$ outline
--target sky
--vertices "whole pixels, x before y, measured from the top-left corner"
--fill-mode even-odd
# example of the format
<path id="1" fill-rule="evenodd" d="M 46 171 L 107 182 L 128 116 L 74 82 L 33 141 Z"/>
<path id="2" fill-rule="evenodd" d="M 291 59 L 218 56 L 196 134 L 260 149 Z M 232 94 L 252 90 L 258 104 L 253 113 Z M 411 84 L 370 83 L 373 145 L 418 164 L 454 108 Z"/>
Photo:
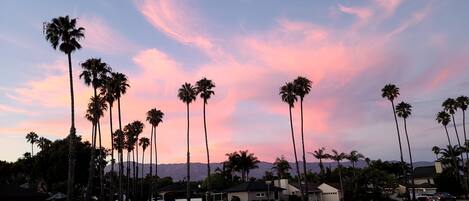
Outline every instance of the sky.
<path id="1" fill-rule="evenodd" d="M 177 90 L 185 82 L 194 83 L 205 76 L 216 84 L 214 97 L 208 101 L 207 110 L 208 135 L 212 162 L 225 161 L 225 154 L 239 150 L 250 150 L 263 161 L 271 162 L 282 155 L 292 162 L 293 155 L 287 103 L 283 103 L 278 94 L 280 86 L 298 76 L 305 76 L 313 81 L 311 92 L 304 99 L 304 130 L 306 151 L 310 152 L 321 147 L 347 152 L 357 150 L 372 159 L 399 160 L 396 130 L 390 102 L 381 97 L 381 89 L 385 84 L 394 83 L 400 88 L 400 96 L 396 102 L 405 101 L 413 106 L 413 114 L 408 120 L 409 137 L 415 161 L 429 161 L 435 159 L 431 147 L 446 145 L 444 130 L 435 120 L 435 114 L 441 110 L 441 103 L 445 98 L 469 94 L 469 41 L 468 1 L 411 1 L 395 0 L 319 1 L 244 0 L 224 1 L 207 0 L 201 1 L 113 0 L 85 1 L 0 1 L 0 138 L 0 160 L 14 161 L 31 149 L 24 136 L 31 131 L 53 140 L 66 137 L 70 127 L 70 112 L 67 58 L 63 53 L 54 50 L 44 38 L 42 24 L 58 16 L 69 15 L 78 20 L 77 24 L 85 29 L 86 38 L 80 41 L 83 47 L 72 55 L 76 103 L 77 133 L 86 140 L 90 139 L 91 124 L 84 118 L 86 106 L 93 92 L 79 78 L 82 62 L 90 58 L 100 58 L 116 71 L 127 74 L 131 87 L 122 99 L 122 117 L 123 125 L 138 119 L 146 124 L 141 136 L 150 137 L 150 127 L 145 120 L 147 111 L 156 107 L 165 113 L 163 122 L 157 129 L 160 164 L 185 162 L 186 107 L 177 97 Z M 203 102 L 200 98 L 190 105 L 191 156 L 193 162 L 206 162 L 202 110 Z M 300 147 L 300 111 L 297 103 L 293 109 L 294 128 L 298 147 Z M 103 143 L 107 148 L 110 144 L 109 117 L 107 111 L 102 120 Z M 456 120 L 462 138 L 462 115 L 457 112 Z M 454 130 L 450 127 L 451 138 L 456 141 Z M 307 153 L 307 162 L 317 160 Z M 407 150 L 404 146 L 405 161 L 409 159 Z M 118 120 L 114 115 L 114 126 Z M 115 107 L 112 114 L 118 114 Z"/>

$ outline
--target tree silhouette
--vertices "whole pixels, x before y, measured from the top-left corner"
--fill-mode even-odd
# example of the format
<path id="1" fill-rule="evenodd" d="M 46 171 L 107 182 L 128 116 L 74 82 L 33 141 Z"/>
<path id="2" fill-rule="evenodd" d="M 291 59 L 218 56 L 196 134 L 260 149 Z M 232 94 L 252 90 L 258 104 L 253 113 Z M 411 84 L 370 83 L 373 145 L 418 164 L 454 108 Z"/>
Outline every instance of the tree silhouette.
<path id="1" fill-rule="evenodd" d="M 187 172 L 186 197 L 187 201 L 190 201 L 190 155 L 189 136 L 190 138 L 189 131 L 190 124 L 189 121 L 189 104 L 195 101 L 197 95 L 196 90 L 196 88 L 191 85 L 192 84 L 186 82 L 186 83 L 182 85 L 180 89 L 178 91 L 178 96 L 180 100 L 186 104 L 187 112 L 187 164 Z"/>
<path id="2" fill-rule="evenodd" d="M 60 51 L 64 53 L 68 56 L 68 65 L 70 90 L 71 104 L 71 125 L 69 137 L 70 142 L 69 145 L 69 165 L 68 169 L 67 192 L 67 201 L 73 200 L 73 193 L 74 179 L 75 171 L 74 173 L 75 165 L 74 140 L 76 136 L 75 122 L 74 113 L 74 96 L 73 83 L 71 53 L 81 48 L 79 41 L 84 37 L 84 27 L 77 27 L 76 22 L 76 18 L 71 18 L 67 15 L 68 16 L 53 18 L 50 22 L 46 24 L 45 36 L 46 40 L 50 42 L 53 49 L 59 48 Z"/>
<path id="3" fill-rule="evenodd" d="M 26 135 L 25 139 L 26 137 L 27 143 L 28 141 L 31 145 L 31 155 L 34 155 L 34 147 L 33 149 L 34 144 L 38 142 L 38 140 L 39 136 L 34 132 L 30 132 Z"/>
<path id="4" fill-rule="evenodd" d="M 152 125 L 150 139 L 150 178 L 154 178 L 153 177 L 153 165 L 152 160 L 153 146 L 155 150 L 155 177 L 158 178 L 158 174 L 157 170 L 158 170 L 157 164 L 158 166 L 157 155 L 157 141 L 156 128 L 159 124 L 163 122 L 164 113 L 162 111 L 158 110 L 155 107 L 147 112 L 147 115 L 146 120 Z M 150 200 L 154 199 L 153 198 L 153 187 L 155 186 L 154 181 L 153 179 L 151 180 L 150 191 Z"/>

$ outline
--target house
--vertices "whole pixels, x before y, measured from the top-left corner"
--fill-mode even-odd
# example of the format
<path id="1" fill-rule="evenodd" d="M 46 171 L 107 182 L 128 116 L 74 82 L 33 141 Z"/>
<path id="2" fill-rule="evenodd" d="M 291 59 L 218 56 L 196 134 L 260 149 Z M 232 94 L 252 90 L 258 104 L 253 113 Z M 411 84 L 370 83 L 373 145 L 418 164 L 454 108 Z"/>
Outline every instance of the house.
<path id="1" fill-rule="evenodd" d="M 283 188 L 277 187 L 271 184 L 266 184 L 265 182 L 257 181 L 253 181 L 234 186 L 223 191 L 224 192 L 228 201 L 236 200 L 238 197 L 240 201 L 265 201 L 269 200 L 274 201 L 280 201 L 280 194 Z"/>
<path id="2" fill-rule="evenodd" d="M 158 188 L 158 193 L 161 198 L 166 201 L 166 200 L 170 201 L 171 200 L 175 200 L 179 198 L 186 198 L 186 190 L 187 188 L 186 183 L 185 183 L 179 182 L 181 183 L 174 183 L 163 187 L 159 189 Z"/>
<path id="3" fill-rule="evenodd" d="M 435 166 L 426 166 L 418 167 L 414 168 L 414 186 L 412 186 L 411 181 L 410 179 L 409 181 L 408 188 L 411 189 L 411 188 L 415 188 L 416 194 L 427 193 L 436 193 L 437 189 L 434 180 L 435 176 L 436 178 L 437 171 L 439 166 L 437 165 L 440 163 L 435 163 Z M 406 188 L 404 184 L 399 184 L 398 191 L 398 193 L 404 193 Z"/>
<path id="4" fill-rule="evenodd" d="M 303 183 L 301 186 L 308 196 L 308 201 L 339 201 L 341 196 L 340 189 L 339 185 L 334 183 L 324 183 L 320 184 L 310 184 L 308 187 L 307 192 Z M 288 200 L 288 197 L 291 195 L 301 196 L 300 187 L 297 183 L 289 183 L 287 179 L 274 180 L 274 185 L 283 189 L 285 189 L 281 191 L 281 200 Z"/>

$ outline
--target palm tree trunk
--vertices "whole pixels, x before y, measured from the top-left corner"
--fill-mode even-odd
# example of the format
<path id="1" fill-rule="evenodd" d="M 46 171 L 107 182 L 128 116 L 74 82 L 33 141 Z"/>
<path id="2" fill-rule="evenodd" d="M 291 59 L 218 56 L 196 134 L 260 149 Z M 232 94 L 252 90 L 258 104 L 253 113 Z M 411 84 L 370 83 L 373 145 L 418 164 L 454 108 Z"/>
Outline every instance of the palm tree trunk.
<path id="1" fill-rule="evenodd" d="M 96 139 L 97 127 L 96 123 L 93 122 L 91 149 L 91 155 L 89 165 L 89 172 L 87 186 L 86 190 L 85 201 L 90 201 L 93 188 L 94 171 L 95 167 L 94 158 L 95 160 Z"/>
<path id="2" fill-rule="evenodd" d="M 135 192 L 134 192 L 136 197 L 138 189 L 139 173 L 139 166 L 138 155 L 139 157 L 138 150 L 138 141 L 136 144 L 136 163 L 135 178 Z"/>
<path id="3" fill-rule="evenodd" d="M 122 201 L 123 201 L 122 187 L 123 171 L 124 171 L 123 166 L 123 151 L 124 150 L 120 149 L 120 163 L 119 180 L 119 200 Z M 119 126 L 119 130 L 122 131 L 121 115 L 120 98 L 119 96 L 117 100 L 118 104 L 118 116 Z"/>
<path id="4" fill-rule="evenodd" d="M 412 193 L 412 200 L 416 200 L 415 186 L 414 179 L 414 173 L 413 162 L 411 148 L 409 139 L 407 129 L 406 122 L 406 118 L 404 118 L 404 126 L 405 132 L 407 143 L 409 154 L 410 161 L 411 175 Z"/>
<path id="5" fill-rule="evenodd" d="M 144 158 L 145 154 L 144 156 L 145 152 L 145 149 L 143 149 L 142 152 L 142 159 L 141 174 L 142 178 L 141 181 L 140 196 L 143 197 L 143 190 L 144 176 L 144 172 L 143 174 L 144 168 L 144 162 L 145 156 Z"/>
<path id="6" fill-rule="evenodd" d="M 465 120 L 465 110 L 462 110 L 463 115 L 462 119 L 463 123 L 462 122 L 463 126 L 464 140 L 464 146 L 466 146 L 468 142 L 467 141 L 466 131 Z M 469 188 L 469 175 L 467 175 L 469 172 L 469 168 L 466 167 L 465 171 L 466 175 L 466 187 Z M 469 154 L 467 150 L 465 150 L 466 160 L 469 160 Z M 467 194 L 465 194 L 465 198 L 467 198 Z M 463 164 L 465 164 L 464 162 L 463 160 Z"/>
<path id="7" fill-rule="evenodd" d="M 206 147 L 207 163 L 207 189 L 206 200 L 210 201 L 211 188 L 211 184 L 210 173 L 211 172 L 210 167 L 210 161 L 209 150 L 207 133 L 206 118 L 206 104 L 204 100 L 203 109 L 204 129 L 205 133 L 205 143 Z"/>
<path id="8" fill-rule="evenodd" d="M 308 181 L 307 177 L 306 160 L 305 148 L 304 137 L 303 120 L 303 99 L 302 97 L 300 102 L 301 118 L 301 129 L 302 147 L 302 151 L 303 157 L 302 155 L 303 163 L 304 178 L 306 192 L 304 192 L 306 195 L 306 199 L 308 200 Z"/>
<path id="9" fill-rule="evenodd" d="M 73 80 L 72 71 L 71 52 L 66 55 L 68 56 L 69 72 L 70 93 L 71 101 L 71 125 L 69 137 L 69 150 L 68 163 L 69 161 L 68 168 L 67 193 L 67 201 L 71 201 L 74 200 L 73 197 L 74 184 L 75 168 L 75 139 L 76 131 L 75 127 L 74 108 L 74 99 Z"/>
<path id="10" fill-rule="evenodd" d="M 301 200 L 304 201 L 305 201 L 305 199 L 303 189 L 301 186 L 301 176 L 298 162 L 296 148 L 295 138 L 294 133 L 292 117 L 292 110 L 291 112 L 292 107 L 290 105 L 289 108 L 290 124 L 291 128 L 292 140 L 293 145 L 294 155 L 296 167 L 297 174 L 298 178 L 298 182 L 300 186 Z"/>
<path id="11" fill-rule="evenodd" d="M 339 194 L 340 198 L 340 200 L 343 200 L 344 191 L 343 190 L 342 176 L 341 169 L 342 169 L 339 161 L 337 161 L 338 166 L 339 170 L 339 179 L 341 191 Z"/>
<path id="12" fill-rule="evenodd" d="M 451 141 L 450 139 L 448 130 L 446 125 L 444 126 L 448 141 L 449 145 L 451 149 L 447 151 L 450 151 L 451 156 L 453 163 L 453 167 L 454 165 L 455 173 L 459 184 L 460 180 L 459 182 L 460 178 L 459 173 L 457 162 L 457 160 L 455 158 L 453 153 L 452 152 L 452 146 Z"/>
<path id="13" fill-rule="evenodd" d="M 157 195 L 158 195 L 158 191 L 157 193 L 158 187 L 158 157 L 157 146 L 157 142 L 156 125 L 153 132 L 154 134 L 154 143 L 155 159 L 155 178 L 154 182 L 156 183 L 154 183 L 156 194 Z"/>
<path id="14" fill-rule="evenodd" d="M 136 184 L 135 186 L 136 182 L 135 184 L 136 178 L 136 171 L 135 154 L 135 150 L 136 149 L 132 150 L 132 197 L 134 200 L 135 196 L 135 192 Z"/>
<path id="15" fill-rule="evenodd" d="M 113 127 L 112 110 L 112 106 L 110 102 L 109 112 L 110 118 L 110 125 L 111 149 L 111 174 L 109 174 L 110 176 L 110 183 L 109 187 L 110 191 L 109 201 L 114 201 L 113 195 L 114 197 L 113 186 L 114 168 L 115 161 L 114 160 L 114 152 L 113 131 Z"/>
<path id="16" fill-rule="evenodd" d="M 190 138 L 189 131 L 190 133 L 189 129 L 190 125 L 189 120 L 189 103 L 187 103 L 187 176 L 186 193 L 186 200 L 189 201 L 190 201 L 190 146 L 189 141 L 190 143 L 189 136 Z"/>
<path id="17" fill-rule="evenodd" d="M 154 128 L 153 124 L 151 128 L 150 143 L 150 184 L 149 188 L 150 194 L 150 200 L 152 200 L 153 196 L 153 165 L 152 161 L 153 155 L 152 157 L 153 149 L 153 136 Z"/>
<path id="18" fill-rule="evenodd" d="M 33 145 L 34 143 L 32 141 L 31 145 L 32 153 L 31 151 L 31 156 L 34 156 Z"/>
<path id="19" fill-rule="evenodd" d="M 102 164 L 104 160 L 102 153 L 101 155 L 102 145 L 102 141 L 101 134 L 100 123 L 98 120 L 97 125 L 98 125 L 99 143 L 99 160 L 98 166 L 99 164 L 100 178 L 100 191 L 101 199 L 104 199 L 104 171 L 103 164 Z"/>
<path id="20" fill-rule="evenodd" d="M 399 126 L 397 119 L 394 103 L 395 102 L 391 101 L 392 105 L 393 113 L 395 121 L 397 133 L 398 139 L 399 148 L 400 154 L 400 158 L 401 164 L 406 164 L 404 163 L 402 147 L 401 142 Z M 407 185 L 408 182 L 407 175 L 405 172 L 404 168 L 402 174 L 403 175 L 405 182 L 404 182 L 406 187 L 406 191 L 405 193 L 408 197 L 410 200 L 410 197 Z"/>
<path id="21" fill-rule="evenodd" d="M 130 196 L 130 155 L 131 151 L 129 150 L 128 149 L 127 156 L 127 176 L 126 174 L 127 178 L 127 185 L 126 198 L 127 200 Z"/>
<path id="22" fill-rule="evenodd" d="M 459 136 L 458 131 L 456 126 L 455 117 L 454 119 L 454 114 L 451 114 L 453 122 L 453 124 L 454 128 L 458 143 L 459 147 L 461 147 L 460 139 Z M 463 155 L 464 156 L 462 153 L 460 157 L 462 162 L 463 176 L 464 178 L 465 173 L 464 169 L 465 169 L 464 159 Z M 459 168 L 458 170 L 458 176 L 459 174 Z M 463 182 L 464 184 L 464 181 Z"/>
<path id="23" fill-rule="evenodd" d="M 447 138 L 449 145 L 450 146 L 452 146 L 451 139 L 450 141 L 449 133 L 447 129 L 447 126 L 444 126 L 446 132 Z"/>

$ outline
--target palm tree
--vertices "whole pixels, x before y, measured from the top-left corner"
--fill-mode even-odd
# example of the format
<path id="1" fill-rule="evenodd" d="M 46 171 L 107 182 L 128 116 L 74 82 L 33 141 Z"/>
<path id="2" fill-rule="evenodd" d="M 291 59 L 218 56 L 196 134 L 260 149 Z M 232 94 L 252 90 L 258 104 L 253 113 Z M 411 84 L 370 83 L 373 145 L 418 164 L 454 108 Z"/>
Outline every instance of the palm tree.
<path id="1" fill-rule="evenodd" d="M 302 149 L 302 153 L 303 167 L 304 175 L 305 189 L 308 189 L 308 181 L 306 175 L 307 175 L 306 162 L 306 158 L 304 140 L 303 118 L 303 105 L 304 97 L 310 92 L 312 83 L 310 80 L 304 77 L 299 76 L 292 82 L 295 86 L 294 91 L 296 95 L 300 97 L 300 101 L 301 119 L 301 131 Z"/>
<path id="2" fill-rule="evenodd" d="M 394 104 L 394 100 L 400 95 L 399 92 L 399 88 L 393 84 L 386 84 L 382 90 L 382 97 L 387 99 L 391 102 L 394 116 L 396 127 L 398 139 L 400 153 L 400 157 L 401 163 L 404 163 L 402 148 L 400 134 L 399 127 L 398 123 L 395 109 Z"/>
<path id="3" fill-rule="evenodd" d="M 26 138 L 27 142 L 31 143 L 31 151 L 32 149 L 31 155 L 34 155 L 34 150 L 33 148 L 34 144 L 38 142 L 38 140 L 39 136 L 34 132 L 30 131 L 32 132 L 29 132 L 26 136 Z"/>
<path id="4" fill-rule="evenodd" d="M 465 121 L 465 112 L 467 109 L 469 105 L 469 98 L 466 96 L 459 96 L 456 100 L 458 108 L 461 109 L 463 115 L 462 116 L 462 122 L 464 137 L 464 144 L 468 143 L 467 142 L 466 130 Z M 469 159 L 468 153 L 466 151 L 466 159 Z"/>
<path id="5" fill-rule="evenodd" d="M 288 82 L 280 88 L 280 90 L 279 95 L 280 95 L 283 102 L 287 103 L 289 107 L 290 125 L 291 129 L 291 133 L 293 148 L 294 155 L 295 159 L 296 169 L 298 177 L 298 183 L 301 184 L 301 175 L 299 170 L 299 166 L 297 156 L 295 139 L 294 134 L 293 124 L 292 115 L 292 111 L 291 111 L 294 106 L 294 104 L 297 100 L 297 98 L 295 92 L 295 86 L 292 82 Z M 300 188 L 300 190 L 302 201 L 305 201 L 304 193 L 302 188 Z"/>
<path id="6" fill-rule="evenodd" d="M 118 105 L 118 113 L 119 125 L 119 129 L 122 130 L 121 113 L 121 107 L 120 100 L 121 96 L 125 94 L 127 90 L 130 86 L 128 83 L 127 76 L 121 73 L 116 72 L 112 72 L 114 73 L 111 73 L 111 79 L 114 80 L 115 84 L 114 86 L 115 94 L 115 98 L 117 99 Z"/>
<path id="7" fill-rule="evenodd" d="M 113 133 L 113 147 L 118 151 L 119 169 L 119 201 L 123 201 L 122 186 L 123 165 L 123 150 L 125 147 L 125 134 L 122 130 L 118 129 Z"/>
<path id="8" fill-rule="evenodd" d="M 103 88 L 104 84 L 107 79 L 107 74 L 111 72 L 111 68 L 104 62 L 97 58 L 91 58 L 80 64 L 83 70 L 79 77 L 84 80 L 84 83 L 88 86 L 92 85 L 94 94 L 95 98 L 98 96 L 97 92 L 98 88 Z M 104 190 L 104 186 L 103 179 L 104 171 L 99 164 L 101 197 L 103 197 Z M 103 149 L 102 148 L 101 141 L 101 132 L 99 128 L 98 134 L 99 136 L 99 150 Z M 93 126 L 97 126 L 100 128 L 99 121 L 99 117 Z M 104 98 L 103 101 L 107 101 Z M 102 160 L 101 158 L 98 160 Z"/>
<path id="9" fill-rule="evenodd" d="M 89 174 L 88 178 L 87 189 L 85 197 L 85 200 L 89 201 L 91 198 L 92 191 L 93 187 L 93 183 L 95 164 L 96 141 L 97 132 L 99 119 L 104 115 L 104 110 L 108 109 L 107 108 L 107 107 L 105 99 L 99 96 L 93 96 L 90 100 L 87 111 L 86 115 L 85 115 L 87 119 L 91 122 L 92 122 L 92 134 L 91 139 L 92 142 L 90 162 L 89 169 Z"/>
<path id="10" fill-rule="evenodd" d="M 448 142 L 448 147 L 452 147 L 451 141 L 449 135 L 448 128 L 447 130 L 447 125 L 451 122 L 451 118 L 449 114 L 447 112 L 443 111 L 442 111 L 438 113 L 437 114 L 436 121 L 444 126 Z M 459 174 L 458 169 L 458 163 L 456 157 L 453 157 L 452 163 L 453 161 L 453 166 L 455 167 L 455 171 L 457 171 L 456 175 L 458 175 L 460 175 Z M 448 149 L 448 151 L 452 152 L 452 149 Z M 440 153 L 442 153 L 442 150 L 440 150 Z M 458 176 L 458 180 L 459 178 L 459 176 Z"/>
<path id="11" fill-rule="evenodd" d="M 153 146 L 155 149 L 155 174 L 156 178 L 158 178 L 157 167 L 157 141 L 156 128 L 159 124 L 163 122 L 164 113 L 162 111 L 158 110 L 155 107 L 147 112 L 147 116 L 146 120 L 152 125 L 150 139 L 150 178 L 152 178 L 153 172 L 153 165 L 152 161 L 153 155 L 152 157 L 153 150 Z M 153 196 L 153 186 L 155 186 L 153 178 L 151 181 L 150 190 L 150 200 L 152 200 Z"/>
<path id="12" fill-rule="evenodd" d="M 288 161 L 286 160 L 285 160 L 284 156 L 279 157 L 281 158 L 277 157 L 276 159 L 273 164 L 273 165 L 272 169 L 276 172 L 278 177 L 281 179 L 283 179 L 287 177 L 288 173 L 291 168 L 291 167 Z"/>
<path id="13" fill-rule="evenodd" d="M 340 163 L 344 158 L 345 160 L 346 154 L 344 153 L 340 153 L 337 151 L 333 149 L 332 152 L 333 154 L 328 156 L 330 159 L 336 161 L 337 163 L 338 168 L 339 172 L 339 180 L 342 194 L 344 192 L 343 189 L 342 178 L 342 174 L 341 170 L 342 168 Z M 343 199 L 341 195 L 341 200 Z"/>
<path id="14" fill-rule="evenodd" d="M 407 142 L 409 155 L 411 172 L 412 195 L 412 199 L 415 200 L 416 200 L 415 188 L 414 181 L 414 171 L 413 164 L 412 153 L 410 145 L 410 143 L 407 130 L 407 119 L 411 114 L 412 110 L 412 106 L 409 104 L 404 102 L 400 102 L 396 107 L 396 115 L 403 119 L 404 124 L 404 128 Z"/>
<path id="15" fill-rule="evenodd" d="M 438 155 L 440 152 L 440 148 L 438 146 L 434 146 L 433 145 L 432 150 L 436 157 L 436 160 L 438 160 Z"/>
<path id="16" fill-rule="evenodd" d="M 186 83 L 182 85 L 180 89 L 178 91 L 178 96 L 179 98 L 182 102 L 186 103 L 187 113 L 187 178 L 186 193 L 186 197 L 187 201 L 190 201 L 190 162 L 189 131 L 189 104 L 194 101 L 195 101 L 197 95 L 196 90 L 196 88 L 191 85 L 192 84 L 186 82 Z"/>
<path id="17" fill-rule="evenodd" d="M 107 102 L 109 106 L 109 121 L 110 125 L 111 143 L 111 173 L 112 173 L 116 172 L 114 170 L 115 159 L 114 158 L 114 146 L 113 148 L 114 143 L 112 142 L 113 138 L 113 125 L 112 110 L 113 104 L 116 98 L 116 88 L 117 84 L 116 79 L 114 79 L 110 76 L 106 76 L 104 79 L 103 87 L 101 87 L 100 95 L 104 97 L 104 98 Z M 114 193 L 113 188 L 113 178 L 112 174 L 111 174 L 110 179 L 110 184 L 109 188 L 110 192 L 110 201 L 113 201 L 113 197 Z"/>
<path id="18" fill-rule="evenodd" d="M 225 154 L 228 158 L 228 160 L 223 163 L 223 170 L 229 172 L 232 182 L 234 180 L 233 175 L 234 172 L 236 171 L 240 171 L 239 165 L 240 157 L 239 153 L 236 151 L 234 152 Z"/>
<path id="19" fill-rule="evenodd" d="M 354 150 L 352 151 L 351 151 L 349 155 L 346 155 L 346 159 L 350 161 L 352 165 L 352 168 L 355 169 L 356 165 L 356 164 L 359 160 L 364 158 L 364 155 L 355 150 Z"/>
<path id="20" fill-rule="evenodd" d="M 249 177 L 249 173 L 251 169 L 253 169 L 258 168 L 257 164 L 260 162 L 257 157 L 255 157 L 253 153 L 249 153 L 248 150 L 244 150 L 239 151 L 239 156 L 238 163 L 239 161 L 238 167 L 241 171 L 242 175 L 242 179 L 245 183 Z"/>
<path id="21" fill-rule="evenodd" d="M 321 174 L 325 173 L 324 172 L 324 166 L 322 161 L 323 159 L 327 159 L 328 157 L 327 153 L 325 153 L 325 147 L 321 147 L 323 148 L 319 148 L 319 149 L 309 153 L 312 154 L 315 158 L 319 160 L 319 165 Z"/>
<path id="22" fill-rule="evenodd" d="M 142 137 L 141 139 L 140 137 L 139 144 L 142 148 L 142 164 L 141 171 L 142 181 L 144 177 L 143 171 L 144 173 L 144 166 L 145 152 L 146 148 L 150 145 L 150 140 L 148 138 L 144 137 Z M 143 195 L 143 180 L 142 183 L 141 190 L 140 194 Z M 152 165 L 151 163 L 150 165 Z"/>
<path id="23" fill-rule="evenodd" d="M 43 151 L 49 147 L 50 147 L 50 146 L 52 142 L 48 139 L 44 137 L 39 137 L 38 142 L 37 142 L 39 147 L 41 148 L 41 151 Z"/>
<path id="24" fill-rule="evenodd" d="M 458 104 L 457 103 L 454 99 L 450 98 L 447 98 L 442 104 L 443 109 L 444 107 L 444 111 L 448 112 L 451 115 L 453 124 L 455 131 L 456 136 L 457 138 L 458 144 L 461 148 L 461 144 L 457 129 L 455 120 L 454 115 L 458 108 Z"/>
<path id="25" fill-rule="evenodd" d="M 210 198 L 211 183 L 210 180 L 210 159 L 208 141 L 207 131 L 206 118 L 206 106 L 208 103 L 208 99 L 210 99 L 212 95 L 216 94 L 215 93 L 212 89 L 216 86 L 215 85 L 212 80 L 211 80 L 204 78 L 196 82 L 196 88 L 197 94 L 200 94 L 200 98 L 204 99 L 203 100 L 203 114 L 204 122 L 205 142 L 206 146 L 207 164 L 207 198 Z"/>
<path id="26" fill-rule="evenodd" d="M 69 165 L 68 169 L 67 192 L 67 201 L 73 200 L 74 171 L 75 165 L 74 141 L 76 134 L 74 114 L 74 97 L 73 84 L 72 67 L 71 56 L 72 52 L 81 48 L 79 42 L 84 36 L 84 27 L 77 27 L 76 22 L 76 18 L 71 18 L 67 15 L 68 16 L 53 18 L 50 22 L 46 24 L 45 36 L 46 40 L 50 42 L 54 50 L 58 47 L 61 52 L 67 54 L 68 58 L 68 63 L 71 103 L 71 125 L 69 139 Z"/>
<path id="27" fill-rule="evenodd" d="M 134 150 L 138 140 L 138 136 L 142 133 L 144 125 L 142 122 L 138 121 L 134 121 L 134 122 L 128 124 L 124 127 L 124 131 L 126 136 L 126 140 L 127 158 L 127 192 L 128 194 L 133 196 L 135 194 L 134 193 L 130 191 L 130 166 L 131 168 L 130 161 L 131 155 L 130 155 Z M 133 172 L 135 172 L 135 161 L 132 159 Z M 137 178 L 133 178 L 134 180 Z"/>

